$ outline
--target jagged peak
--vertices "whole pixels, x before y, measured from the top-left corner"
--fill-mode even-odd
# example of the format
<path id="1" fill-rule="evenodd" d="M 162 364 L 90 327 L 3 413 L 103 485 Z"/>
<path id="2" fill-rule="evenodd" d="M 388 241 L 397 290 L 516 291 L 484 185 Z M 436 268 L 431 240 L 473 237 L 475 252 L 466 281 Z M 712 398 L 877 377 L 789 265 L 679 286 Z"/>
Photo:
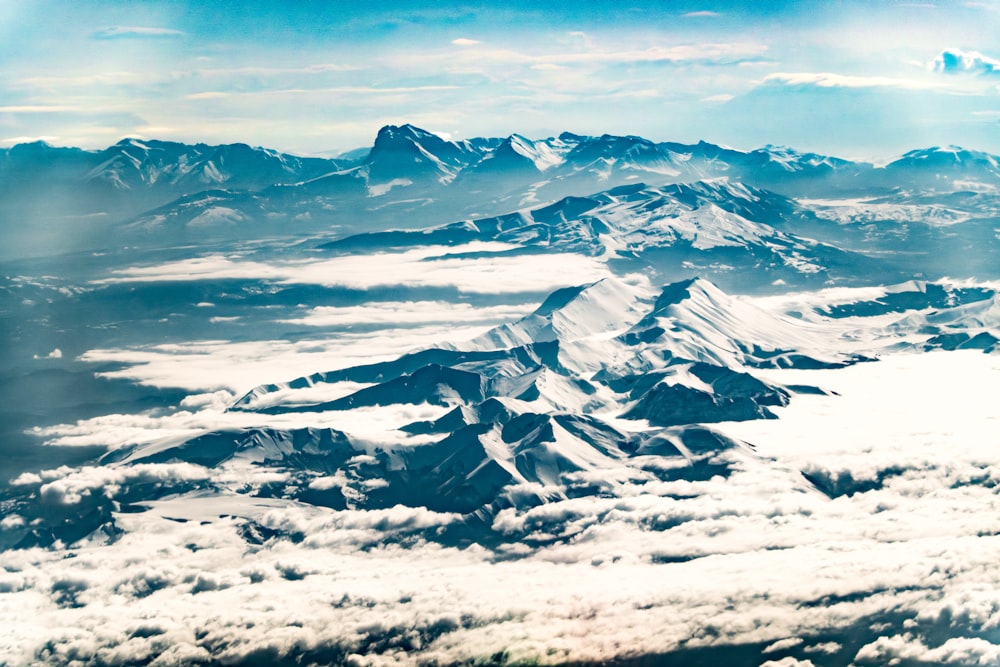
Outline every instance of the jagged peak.
<path id="1" fill-rule="evenodd" d="M 402 142 L 406 141 L 423 144 L 452 146 L 457 149 L 463 147 L 462 143 L 457 143 L 432 132 L 407 123 L 402 125 L 388 125 L 381 127 L 376 136 L 375 145 L 384 144 L 388 142 Z"/>
<path id="2" fill-rule="evenodd" d="M 144 149 L 148 148 L 146 140 L 135 137 L 124 137 L 113 146 L 116 147 L 135 147 Z"/>
<path id="3" fill-rule="evenodd" d="M 663 287 L 654 305 L 654 310 L 658 311 L 671 305 L 677 304 L 686 299 L 690 298 L 692 290 L 701 278 L 696 277 L 673 283 Z"/>
<path id="4" fill-rule="evenodd" d="M 81 149 L 65 147 L 57 147 L 45 140 L 40 139 L 34 141 L 19 143 L 9 148 L 8 152 L 13 155 L 18 153 L 23 154 L 40 154 L 44 152 L 55 151 L 66 151 L 81 152 Z"/>
<path id="5" fill-rule="evenodd" d="M 401 125 L 386 125 L 379 129 L 376 138 L 377 143 L 379 139 L 388 140 L 402 138 L 418 138 L 432 136 L 430 133 L 409 123 Z"/>
<path id="6" fill-rule="evenodd" d="M 606 324 L 610 324 L 609 315 L 622 316 L 640 301 L 647 301 L 650 296 L 648 288 L 640 283 L 629 282 L 614 276 L 607 276 L 592 282 L 556 290 L 528 317 L 541 317 L 560 322 L 560 328 L 567 328 L 580 331 L 606 329 Z M 592 316 L 596 318 L 594 322 L 586 323 L 581 320 Z M 602 324 L 597 320 L 608 320 Z"/>
<path id="7" fill-rule="evenodd" d="M 568 196 L 549 205 L 531 211 L 532 218 L 536 221 L 549 221 L 559 216 L 566 217 L 574 217 L 593 209 L 601 205 L 600 201 L 591 197 Z"/>
<path id="8" fill-rule="evenodd" d="M 534 316 L 545 317 L 566 306 L 582 293 L 586 289 L 596 284 L 596 282 L 562 288 L 552 292 L 532 314 Z"/>
<path id="9" fill-rule="evenodd" d="M 568 143 L 578 143 L 586 140 L 590 138 L 586 135 L 581 135 L 566 131 L 559 134 L 558 137 L 559 140 Z"/>
<path id="10" fill-rule="evenodd" d="M 653 307 L 652 314 L 658 314 L 673 306 L 679 305 L 694 299 L 701 298 L 706 299 L 714 304 L 721 304 L 726 303 L 732 298 L 711 281 L 707 279 L 696 276 L 691 278 L 675 282 L 662 287 Z"/>

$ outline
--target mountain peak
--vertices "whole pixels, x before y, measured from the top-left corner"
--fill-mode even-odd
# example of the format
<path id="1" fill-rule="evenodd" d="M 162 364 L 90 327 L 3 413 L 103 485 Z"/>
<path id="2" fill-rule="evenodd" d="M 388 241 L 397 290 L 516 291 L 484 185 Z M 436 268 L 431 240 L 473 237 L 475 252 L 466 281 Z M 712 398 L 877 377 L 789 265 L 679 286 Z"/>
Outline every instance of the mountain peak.
<path id="1" fill-rule="evenodd" d="M 695 277 L 687 280 L 680 281 L 664 286 L 654 305 L 654 310 L 658 311 L 671 305 L 675 305 L 690 297 L 692 292 L 698 282 L 707 282 L 700 278 Z"/>
<path id="2" fill-rule="evenodd" d="M 573 133 L 567 131 L 562 133 L 558 135 L 558 139 L 566 143 L 578 143 L 586 140 L 590 138 L 585 135 L 581 135 Z"/>
<path id="3" fill-rule="evenodd" d="M 146 144 L 145 140 L 140 139 L 135 137 L 124 137 L 113 146 L 118 147 L 124 147 L 133 146 L 145 148 Z"/>
<path id="4" fill-rule="evenodd" d="M 438 136 L 408 123 L 401 125 L 385 125 L 378 131 L 375 142 L 398 139 L 420 139 L 426 137 Z"/>
<path id="5" fill-rule="evenodd" d="M 445 139 L 435 134 L 409 124 L 399 126 L 387 125 L 380 129 L 366 163 L 369 168 L 369 178 L 376 183 L 386 183 L 401 179 L 438 181 L 443 184 L 451 182 L 459 171 L 480 157 L 471 147 L 464 143 L 460 144 Z"/>
<path id="6" fill-rule="evenodd" d="M 47 141 L 39 139 L 35 141 L 20 143 L 16 144 L 9 149 L 10 153 L 18 153 L 26 155 L 41 154 L 47 151 L 60 150 L 59 148 L 54 146 Z"/>

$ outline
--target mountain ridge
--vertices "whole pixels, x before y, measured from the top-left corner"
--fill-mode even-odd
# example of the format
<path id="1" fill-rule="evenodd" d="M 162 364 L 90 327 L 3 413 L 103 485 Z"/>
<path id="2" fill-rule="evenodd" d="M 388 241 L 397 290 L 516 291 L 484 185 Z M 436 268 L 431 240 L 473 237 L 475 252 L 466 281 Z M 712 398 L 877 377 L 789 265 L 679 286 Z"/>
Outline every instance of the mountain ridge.
<path id="1" fill-rule="evenodd" d="M 1000 158 L 977 151 L 929 148 L 911 151 L 883 166 L 769 146 L 743 151 L 707 143 L 656 142 L 637 136 L 560 134 L 557 138 L 529 139 L 520 135 L 453 141 L 409 124 L 381 127 L 371 148 L 340 159 L 300 157 L 238 143 L 215 146 L 129 138 L 101 150 L 61 148 L 38 142 L 0 149 L 0 213 L 11 219 L 29 219 L 33 224 L 6 232 L 13 253 L 19 242 L 44 249 L 44 242 L 84 249 L 189 242 L 189 227 L 201 238 L 228 241 L 245 233 L 290 235 L 377 230 L 404 225 L 414 229 L 453 220 L 494 216 L 640 183 L 662 188 L 725 179 L 733 186 L 773 192 L 788 199 L 826 199 L 931 196 L 938 199 L 969 191 L 982 199 L 948 200 L 975 215 L 1000 195 Z M 197 204 L 199 192 L 217 193 Z"/>

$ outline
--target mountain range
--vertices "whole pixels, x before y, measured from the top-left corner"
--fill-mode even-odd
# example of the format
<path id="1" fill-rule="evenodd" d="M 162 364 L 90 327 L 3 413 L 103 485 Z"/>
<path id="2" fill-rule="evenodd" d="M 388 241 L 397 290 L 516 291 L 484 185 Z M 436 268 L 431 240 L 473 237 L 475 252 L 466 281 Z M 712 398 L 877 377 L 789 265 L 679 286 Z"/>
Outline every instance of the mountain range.
<path id="1" fill-rule="evenodd" d="M 0 495 L 0 645 L 19 664 L 621 664 L 758 664 L 766 667 L 993 663 L 997 580 L 992 385 L 1000 343 L 1000 170 L 996 156 L 952 147 L 915 150 L 882 165 L 768 147 L 750 151 L 612 135 L 451 140 L 409 125 L 383 127 L 372 146 L 329 159 L 297 157 L 266 149 L 128 139 L 99 152 L 26 143 L 0 152 Z M 918 644 L 931 659 L 895 660 Z"/>
<path id="2" fill-rule="evenodd" d="M 230 404 L 230 413 L 252 415 L 262 426 L 204 432 L 189 438 L 165 437 L 108 451 L 97 463 L 114 471 L 181 464 L 233 471 L 222 484 L 203 478 L 121 484 L 115 492 L 67 507 L 69 517 L 50 503 L 33 504 L 36 485 L 13 486 L 0 499 L 9 509 L 32 520 L 5 535 L 6 545 L 23 547 L 79 538 L 96 531 L 112 537 L 120 532 L 112 516 L 116 508 L 173 495 L 207 491 L 283 497 L 340 510 L 389 508 L 402 504 L 466 517 L 452 526 L 456 539 L 492 540 L 489 525 L 503 507 L 527 507 L 610 491 L 600 481 L 604 475 L 695 480 L 726 474 L 731 450 L 760 466 L 752 445 L 736 441 L 711 427 L 716 423 L 775 418 L 773 408 L 786 406 L 798 396 L 828 393 L 821 386 L 773 383 L 757 376 L 768 369 L 834 369 L 873 361 L 886 350 L 1000 350 L 1000 291 L 948 283 L 910 282 L 873 291 L 862 289 L 804 311 L 770 307 L 728 295 L 704 279 L 689 279 L 654 290 L 645 283 L 608 278 L 555 291 L 526 317 L 490 329 L 463 344 L 421 349 L 389 361 L 332 370 L 253 388 Z M 324 415 L 357 415 L 364 422 L 379 408 L 391 409 L 378 418 L 399 433 L 395 446 L 336 428 L 276 426 L 287 416 L 298 415 L 317 421 Z M 439 416 L 429 420 L 387 422 L 405 405 L 431 407 Z M 251 468 L 282 470 L 292 475 L 261 486 L 244 487 Z M 839 495 L 848 491 L 814 476 L 807 479 L 824 493 Z"/>
<path id="3" fill-rule="evenodd" d="M 450 220 L 473 220 L 544 207 L 568 197 L 589 196 L 623 187 L 693 186 L 692 193 L 709 188 L 728 188 L 746 203 L 757 198 L 754 221 L 773 224 L 791 211 L 800 218 L 848 218 L 854 225 L 808 225 L 819 241 L 867 238 L 874 223 L 892 219 L 897 227 L 884 236 L 928 235 L 927 244 L 938 242 L 944 235 L 922 229 L 924 220 L 978 222 L 997 211 L 998 157 L 955 147 L 914 150 L 882 166 L 769 146 L 746 152 L 706 143 L 655 142 L 635 136 L 584 136 L 568 133 L 538 141 L 519 136 L 451 141 L 410 125 L 383 127 L 370 149 L 355 151 L 336 159 L 301 158 L 242 144 L 211 146 L 127 139 L 99 152 L 53 147 L 43 143 L 24 144 L 0 151 L 0 192 L 6 220 L 60 221 L 74 229 L 73 239 L 93 245 L 149 245 L 193 239 L 229 241 L 255 234 L 298 235 L 339 229 L 338 235 L 391 228 L 420 228 Z M 11 243 L 31 240 L 30 225 L 7 230 Z M 844 200 L 856 200 L 854 212 L 846 214 Z M 799 202 L 770 208 L 781 197 Z"/>

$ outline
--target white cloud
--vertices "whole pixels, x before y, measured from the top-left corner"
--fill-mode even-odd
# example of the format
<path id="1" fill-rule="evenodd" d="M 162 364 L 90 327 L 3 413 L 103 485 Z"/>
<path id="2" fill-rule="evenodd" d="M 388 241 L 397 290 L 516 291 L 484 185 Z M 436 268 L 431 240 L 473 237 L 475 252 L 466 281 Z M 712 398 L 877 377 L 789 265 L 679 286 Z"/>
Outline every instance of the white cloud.
<path id="1" fill-rule="evenodd" d="M 721 16 L 721 14 L 717 12 L 706 10 L 702 10 L 700 11 L 693 11 L 682 14 L 682 18 L 715 18 Z"/>
<path id="2" fill-rule="evenodd" d="M 793 657 L 786 657 L 779 660 L 769 660 L 762 663 L 759 667 L 814 667 L 814 663 L 810 660 L 800 660 Z"/>
<path id="3" fill-rule="evenodd" d="M 288 380 L 313 373 L 390 359 L 418 348 L 468 340 L 484 332 L 490 320 L 468 313 L 472 322 L 434 322 L 406 328 L 389 328 L 367 333 L 343 332 L 331 337 L 312 340 L 265 340 L 241 342 L 214 340 L 113 349 L 91 349 L 78 358 L 85 363 L 111 363 L 125 367 L 112 371 L 101 371 L 101 377 L 128 379 L 147 386 L 180 388 L 195 392 L 227 391 L 233 394 L 241 394 L 260 384 Z M 386 321 L 374 308 L 364 314 L 380 322 Z M 334 315 L 346 324 L 345 314 Z M 319 318 L 329 315 L 320 311 Z"/>
<path id="4" fill-rule="evenodd" d="M 601 49 L 589 46 L 580 50 L 544 53 L 531 53 L 505 48 L 472 48 L 450 57 L 466 58 L 479 63 L 488 62 L 525 65 L 555 64 L 560 65 L 604 65 L 638 63 L 710 61 L 715 62 L 725 62 L 762 57 L 768 50 L 765 44 L 751 42 L 707 42 L 703 43 L 676 44 L 665 46 L 652 46 L 641 49 L 628 48 L 614 49 Z M 411 61 L 426 63 L 433 61 L 443 61 L 443 56 L 432 54 L 423 54 L 412 57 Z"/>
<path id="5" fill-rule="evenodd" d="M 188 94 L 184 98 L 194 100 L 231 98 L 242 99 L 257 97 L 305 96 L 313 95 L 318 96 L 328 96 L 332 94 L 354 94 L 380 96 L 384 96 L 415 93 L 437 93 L 447 91 L 458 90 L 460 86 L 450 85 L 425 85 L 417 86 L 382 87 L 366 86 L 350 86 L 295 88 L 272 88 L 250 91 L 205 91 Z"/>
<path id="6" fill-rule="evenodd" d="M 42 501 L 65 505 L 79 504 L 85 497 L 96 494 L 112 497 L 125 484 L 153 481 L 192 481 L 207 480 L 210 474 L 205 468 L 187 463 L 176 463 L 172 464 L 140 464 L 134 466 L 115 468 L 104 466 L 88 466 L 74 470 L 66 470 L 46 471 L 43 479 L 53 477 L 53 473 L 59 475 L 54 478 L 41 484 L 39 488 L 39 495 Z M 25 481 L 19 481 L 20 485 L 25 485 Z"/>
<path id="7" fill-rule="evenodd" d="M 464 38 L 456 38 L 451 41 L 451 44 L 459 46 L 472 46 L 480 43 L 480 41 L 472 39 Z"/>
<path id="8" fill-rule="evenodd" d="M 1000 646 L 981 638 L 951 637 L 941 645 L 933 648 L 928 647 L 922 639 L 911 634 L 880 637 L 875 641 L 862 647 L 854 658 L 858 664 L 897 664 L 903 660 L 938 665 L 994 665 L 1000 663 Z"/>
<path id="9" fill-rule="evenodd" d="M 311 309 L 304 317 L 284 321 L 288 323 L 322 327 L 361 324 L 397 325 L 414 324 L 460 322 L 464 324 L 499 323 L 524 316 L 533 309 L 533 305 L 510 305 L 487 307 L 476 307 L 467 303 L 455 303 L 436 301 L 419 301 L 415 302 L 378 302 L 359 306 L 341 307 L 318 306 Z"/>
<path id="10" fill-rule="evenodd" d="M 96 39 L 102 40 L 123 39 L 147 39 L 174 38 L 184 36 L 184 32 L 178 30 L 158 27 L 120 26 L 112 26 L 96 31 L 92 36 Z"/>
<path id="11" fill-rule="evenodd" d="M 266 263 L 219 255 L 214 255 L 147 267 L 134 267 L 116 271 L 116 277 L 100 280 L 97 284 L 138 282 L 187 281 L 244 278 L 262 279 L 281 284 L 302 284 L 337 285 L 360 289 L 389 285 L 420 286 L 453 286 L 464 292 L 490 294 L 549 291 L 554 288 L 592 281 L 609 274 L 600 259 L 573 254 L 513 255 L 471 259 L 459 257 L 461 253 L 508 250 L 516 246 L 499 243 L 472 243 L 463 246 L 420 248 L 403 252 L 345 256 L 328 259 L 278 263 Z"/>
<path id="12" fill-rule="evenodd" d="M 766 647 L 763 651 L 764 654 L 767 654 L 794 648 L 803 644 L 803 639 L 796 637 L 792 638 L 787 638 L 777 641 Z"/>
<path id="13" fill-rule="evenodd" d="M 780 72 L 768 75 L 763 80 L 765 84 L 793 86 L 815 86 L 821 88 L 892 88 L 914 90 L 922 90 L 940 88 L 940 84 L 936 82 L 892 77 L 848 75 L 824 72 Z"/>
<path id="14" fill-rule="evenodd" d="M 13 145 L 25 143 L 42 142 L 51 143 L 59 140 L 59 136 L 49 135 L 43 135 L 41 136 L 23 136 L 0 139 L 0 144 Z"/>
<path id="15" fill-rule="evenodd" d="M 0 113 L 36 114 L 57 113 L 71 111 L 79 111 L 81 108 L 62 105 L 5 105 L 0 107 Z"/>
<path id="16" fill-rule="evenodd" d="M 964 51 L 960 49 L 944 49 L 936 56 L 932 64 L 933 69 L 938 72 L 947 73 L 970 73 L 991 75 L 1000 74 L 1000 60 L 985 55 L 977 51 Z"/>

